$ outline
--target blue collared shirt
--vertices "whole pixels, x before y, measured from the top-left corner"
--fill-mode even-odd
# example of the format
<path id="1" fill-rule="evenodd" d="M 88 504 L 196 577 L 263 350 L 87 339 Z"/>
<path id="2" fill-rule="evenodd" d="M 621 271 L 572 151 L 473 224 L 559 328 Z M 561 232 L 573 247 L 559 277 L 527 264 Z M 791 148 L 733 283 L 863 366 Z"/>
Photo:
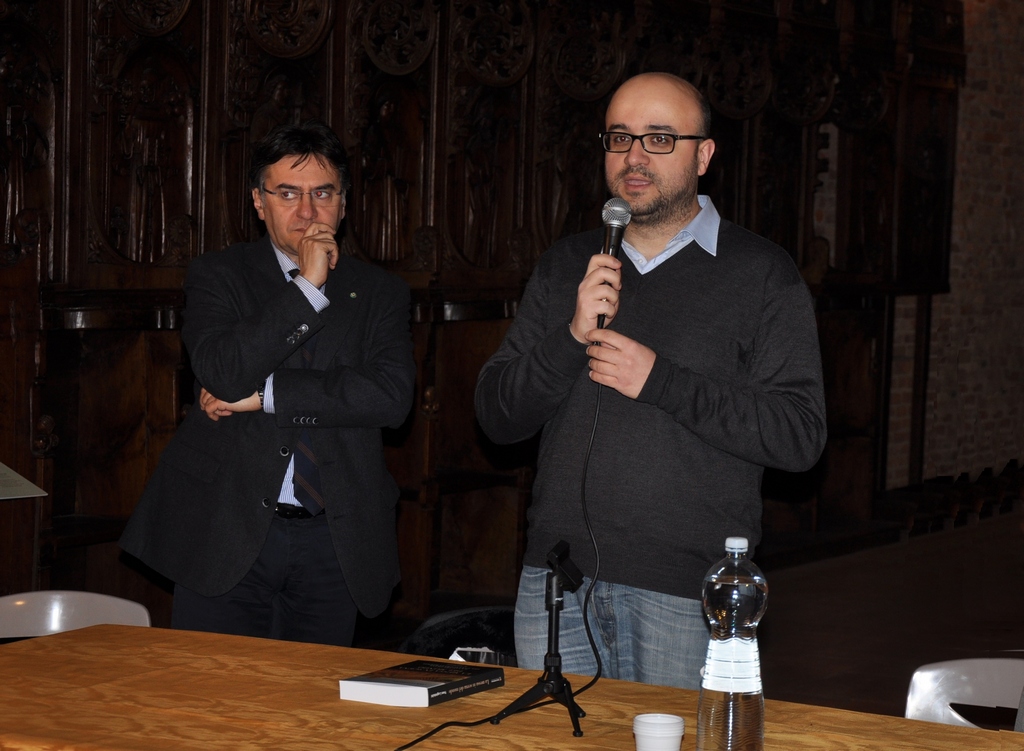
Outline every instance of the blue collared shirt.
<path id="1" fill-rule="evenodd" d="M 293 278 L 290 272 L 298 269 L 297 264 L 286 254 L 274 246 L 274 250 L 279 264 L 288 282 L 296 284 L 304 294 L 310 303 L 318 313 L 327 307 L 331 302 L 323 295 L 322 288 L 318 288 L 302 276 L 297 276 Z M 293 488 L 294 458 L 292 457 L 289 461 L 279 494 L 278 502 L 289 505 L 301 505 L 295 498 Z M 263 410 L 268 413 L 274 413 L 274 373 L 268 376 L 264 389 L 264 399 Z"/>
<path id="2" fill-rule="evenodd" d="M 302 276 L 292 277 L 291 271 L 298 269 L 298 265 L 286 254 L 275 246 L 273 247 L 277 260 L 287 280 L 297 285 L 318 314 L 331 303 L 323 294 L 322 288 L 318 288 Z M 274 414 L 273 384 L 274 376 L 272 372 L 267 379 L 264 390 L 264 403 L 263 408 L 265 412 Z"/>
<path id="3" fill-rule="evenodd" d="M 648 273 L 666 261 L 686 246 L 695 241 L 697 245 L 712 256 L 717 255 L 717 243 L 721 218 L 708 195 L 698 195 L 700 209 L 696 216 L 669 241 L 663 251 L 652 259 L 648 260 L 626 240 L 622 240 L 622 249 L 634 264 L 640 274 Z"/>

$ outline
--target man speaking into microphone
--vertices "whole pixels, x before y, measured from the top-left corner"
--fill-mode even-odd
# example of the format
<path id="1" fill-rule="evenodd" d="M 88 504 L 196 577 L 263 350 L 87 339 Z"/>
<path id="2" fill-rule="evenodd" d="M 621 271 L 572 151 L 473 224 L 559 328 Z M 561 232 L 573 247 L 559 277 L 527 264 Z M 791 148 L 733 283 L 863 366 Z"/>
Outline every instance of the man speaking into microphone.
<path id="1" fill-rule="evenodd" d="M 630 78 L 613 94 L 596 147 L 604 147 L 607 189 L 631 209 L 618 253 L 603 252 L 601 228 L 562 239 L 541 257 L 503 343 L 481 370 L 476 389 L 476 414 L 486 434 L 497 443 L 512 443 L 542 433 L 514 626 L 520 667 L 543 668 L 549 620 L 545 605 L 546 555 L 559 540 L 569 541 L 573 559 L 588 578 L 575 593 L 565 593 L 559 638 L 563 672 L 593 675 L 597 665 L 584 629 L 582 611 L 586 591 L 597 573 L 589 619 L 607 677 L 697 689 L 709 639 L 700 600 L 703 575 L 722 554 L 726 536 L 746 536 L 754 546 L 760 538 L 762 471 L 767 466 L 798 472 L 813 467 L 824 447 L 826 428 L 820 356 L 811 295 L 784 249 L 721 218 L 710 199 L 696 191 L 714 153 L 708 104 L 697 88 L 671 74 L 651 73 Z"/>

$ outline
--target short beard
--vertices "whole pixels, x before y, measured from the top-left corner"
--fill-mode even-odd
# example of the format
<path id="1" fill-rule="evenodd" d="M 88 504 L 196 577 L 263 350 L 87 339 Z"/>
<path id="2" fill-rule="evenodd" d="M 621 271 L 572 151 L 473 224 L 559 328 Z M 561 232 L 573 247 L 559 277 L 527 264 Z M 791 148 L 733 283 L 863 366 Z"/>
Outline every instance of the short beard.
<path id="1" fill-rule="evenodd" d="M 686 175 L 679 189 L 671 193 L 659 192 L 657 196 L 644 204 L 635 204 L 626 196 L 615 192 L 614 184 L 622 185 L 627 176 L 635 174 L 652 181 L 657 188 L 662 189 L 661 180 L 643 166 L 625 167 L 608 185 L 609 191 L 626 199 L 631 204 L 631 222 L 638 226 L 650 227 L 669 226 L 682 226 L 697 194 L 696 158 L 693 172 Z"/>

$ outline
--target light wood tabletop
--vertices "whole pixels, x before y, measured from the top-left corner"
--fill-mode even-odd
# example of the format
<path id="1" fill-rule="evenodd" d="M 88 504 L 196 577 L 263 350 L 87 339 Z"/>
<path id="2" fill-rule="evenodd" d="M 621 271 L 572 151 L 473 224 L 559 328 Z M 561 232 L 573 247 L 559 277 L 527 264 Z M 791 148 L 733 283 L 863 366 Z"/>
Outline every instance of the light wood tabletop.
<path id="1" fill-rule="evenodd" d="M 339 700 L 338 679 L 409 660 L 409 655 L 191 632 L 123 626 L 98 626 L 0 646 L 0 749 L 43 751 L 146 749 L 232 750 L 258 748 L 290 751 L 395 749 L 448 720 L 472 721 L 494 715 L 536 683 L 539 673 L 506 668 L 506 686 L 426 708 L 394 708 Z M 683 751 L 695 749 L 697 696 L 696 692 L 604 679 L 576 699 L 587 714 L 581 721 L 584 737 L 574 738 L 567 710 L 558 703 L 506 718 L 501 724 L 447 729 L 414 747 L 426 751 L 446 749 L 529 750 L 546 749 L 633 749 L 632 718 L 641 711 L 680 714 L 686 722 Z M 766 702 L 766 751 L 953 751 L 1022 748 L 1018 734 L 949 726 L 770 700 Z M 568 675 L 576 690 L 588 679 Z"/>

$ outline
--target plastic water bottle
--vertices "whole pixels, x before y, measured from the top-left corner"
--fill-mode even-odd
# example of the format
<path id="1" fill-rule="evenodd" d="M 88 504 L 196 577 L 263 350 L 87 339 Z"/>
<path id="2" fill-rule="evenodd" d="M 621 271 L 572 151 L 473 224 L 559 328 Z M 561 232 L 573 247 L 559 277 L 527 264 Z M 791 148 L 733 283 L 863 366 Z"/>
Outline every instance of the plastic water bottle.
<path id="1" fill-rule="evenodd" d="M 713 566 L 703 580 L 703 607 L 712 628 L 699 698 L 697 736 L 697 751 L 762 751 L 764 744 L 764 707 L 756 629 L 765 610 L 768 589 L 763 573 L 747 556 L 748 540 L 741 537 L 728 537 L 725 544 L 726 557 Z"/>

